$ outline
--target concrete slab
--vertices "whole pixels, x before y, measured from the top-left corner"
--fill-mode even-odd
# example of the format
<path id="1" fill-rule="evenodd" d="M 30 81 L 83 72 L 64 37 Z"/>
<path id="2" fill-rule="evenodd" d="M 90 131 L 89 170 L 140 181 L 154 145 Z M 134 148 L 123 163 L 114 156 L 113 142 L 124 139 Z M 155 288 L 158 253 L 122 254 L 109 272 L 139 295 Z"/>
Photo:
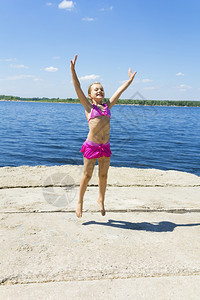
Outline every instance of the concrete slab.
<path id="1" fill-rule="evenodd" d="M 106 203 L 106 210 L 111 212 L 114 211 L 120 212 L 131 211 L 173 211 L 177 212 L 186 211 L 200 212 L 200 187 L 119 187 L 114 187 L 110 186 L 107 187 L 105 205 Z M 34 212 L 57 211 L 66 211 L 70 212 L 75 211 L 78 199 L 79 187 L 74 187 L 70 188 L 66 187 L 37 187 L 33 188 L 18 188 L 0 189 L 0 212 Z M 100 209 L 97 203 L 98 193 L 98 187 L 91 186 L 87 188 L 84 200 L 84 211 L 96 212 Z"/>
<path id="2" fill-rule="evenodd" d="M 62 166 L 54 166 L 50 167 L 42 166 L 28 167 L 30 166 L 12 167 L 6 167 L 0 168 L 0 188 L 17 187 L 29 187 L 52 186 L 79 186 L 83 171 L 83 166 L 71 165 L 64 165 Z M 119 167 L 110 167 L 108 177 L 108 185 L 115 186 L 191 186 L 200 186 L 200 177 L 193 174 L 171 170 L 169 171 L 165 171 L 154 169 L 142 169 Z M 98 166 L 95 166 L 92 179 L 88 185 L 98 185 Z"/>
<path id="3" fill-rule="evenodd" d="M 128 176 L 132 174 L 132 170 L 121 170 L 127 182 L 116 183 L 116 178 L 112 179 L 114 183 L 109 185 L 106 194 L 106 205 L 107 213 L 105 217 L 101 216 L 97 203 L 98 186 L 89 186 L 85 196 L 84 212 L 82 220 L 75 217 L 74 212 L 78 195 L 78 187 L 74 185 L 64 185 L 61 180 L 58 186 L 54 186 L 56 178 L 52 182 L 52 186 L 44 185 L 33 187 L 19 187 L 17 177 L 19 170 L 12 168 L 6 173 L 0 172 L 4 182 L 10 183 L 6 175 L 13 173 L 11 177 L 17 179 L 8 187 L 2 183 L 0 194 L 0 299 L 101 299 L 179 299 L 199 299 L 200 257 L 200 211 L 199 198 L 200 192 L 199 177 L 183 174 L 176 174 L 176 179 L 173 183 L 171 170 L 168 174 L 162 172 L 138 171 L 146 180 L 147 185 L 141 185 L 142 177 L 136 183 L 127 185 Z M 26 167 L 20 169 L 21 174 L 18 178 L 27 178 L 30 170 Z M 56 166 L 54 174 L 63 174 Z M 44 168 L 46 176 L 49 169 Z M 35 172 L 41 169 L 36 167 Z M 39 171 L 38 176 L 43 176 Z"/>
<path id="4" fill-rule="evenodd" d="M 153 276 L 200 275 L 200 222 L 198 213 L 175 214 L 167 213 L 108 213 L 104 218 L 98 213 L 85 213 L 82 220 L 77 219 L 73 213 L 28 213 L 0 214 L 1 242 L 1 257 L 5 258 L 1 260 L 0 271 L 0 283 L 26 283 L 69 280 L 90 280 L 111 279 Z"/>

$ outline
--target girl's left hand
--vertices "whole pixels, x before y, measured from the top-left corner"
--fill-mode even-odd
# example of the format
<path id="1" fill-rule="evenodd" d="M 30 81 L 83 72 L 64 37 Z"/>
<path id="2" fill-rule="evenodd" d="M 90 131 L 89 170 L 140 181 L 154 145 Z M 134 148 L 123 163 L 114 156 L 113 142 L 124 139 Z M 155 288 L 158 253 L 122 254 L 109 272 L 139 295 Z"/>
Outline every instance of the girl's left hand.
<path id="1" fill-rule="evenodd" d="M 75 69 L 75 65 L 77 58 L 78 55 L 75 55 L 74 60 L 71 60 L 71 69 L 74 70 Z"/>
<path id="2" fill-rule="evenodd" d="M 133 81 L 134 78 L 137 72 L 132 73 L 132 71 L 130 67 L 128 72 L 130 80 Z"/>

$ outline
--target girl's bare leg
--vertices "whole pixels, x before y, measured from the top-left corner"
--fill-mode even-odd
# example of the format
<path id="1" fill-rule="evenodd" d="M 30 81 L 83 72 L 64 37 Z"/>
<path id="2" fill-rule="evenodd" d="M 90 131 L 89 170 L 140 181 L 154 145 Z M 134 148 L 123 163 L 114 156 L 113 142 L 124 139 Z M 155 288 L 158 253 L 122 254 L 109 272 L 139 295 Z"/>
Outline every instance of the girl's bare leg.
<path id="1" fill-rule="evenodd" d="M 88 184 L 90 179 L 91 179 L 93 172 L 96 160 L 96 158 L 92 159 L 88 159 L 84 157 L 84 173 L 82 177 L 80 185 L 79 198 L 77 207 L 76 212 L 77 217 L 80 218 L 82 217 L 83 199 Z"/>
<path id="2" fill-rule="evenodd" d="M 99 171 L 99 197 L 97 201 L 98 202 L 100 206 L 100 210 L 103 217 L 105 215 L 105 211 L 104 204 L 105 194 L 107 182 L 107 177 L 108 171 L 110 164 L 110 157 L 106 157 L 104 156 L 98 159 Z"/>

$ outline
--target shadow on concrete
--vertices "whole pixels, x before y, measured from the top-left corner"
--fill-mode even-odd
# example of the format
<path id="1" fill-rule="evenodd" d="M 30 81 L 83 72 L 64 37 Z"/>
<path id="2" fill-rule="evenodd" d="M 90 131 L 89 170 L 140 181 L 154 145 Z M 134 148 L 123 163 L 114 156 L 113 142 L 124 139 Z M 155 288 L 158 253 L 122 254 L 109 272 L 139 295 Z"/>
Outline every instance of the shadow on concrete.
<path id="1" fill-rule="evenodd" d="M 177 227 L 187 227 L 200 226 L 200 223 L 192 224 L 176 224 L 171 222 L 165 221 L 164 221 L 157 223 L 158 222 L 153 223 L 143 222 L 139 223 L 135 223 L 124 221 L 119 221 L 110 219 L 108 222 L 101 222 L 91 221 L 83 223 L 81 224 L 84 225 L 100 225 L 114 227 L 123 229 L 134 230 L 140 230 L 154 232 L 171 232 Z"/>

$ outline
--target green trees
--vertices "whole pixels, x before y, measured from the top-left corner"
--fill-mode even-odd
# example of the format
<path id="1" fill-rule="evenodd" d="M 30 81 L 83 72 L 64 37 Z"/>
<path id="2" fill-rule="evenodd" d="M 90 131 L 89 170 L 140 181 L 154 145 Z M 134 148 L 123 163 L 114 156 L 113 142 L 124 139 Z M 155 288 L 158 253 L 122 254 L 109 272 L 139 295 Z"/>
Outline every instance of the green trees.
<path id="1" fill-rule="evenodd" d="M 126 100 L 119 99 L 118 102 L 118 104 L 125 104 L 142 105 L 159 106 L 183 106 L 196 107 L 200 107 L 200 101 L 179 101 L 173 100 L 175 101 L 169 100 L 136 100 L 124 99 Z"/>
<path id="2" fill-rule="evenodd" d="M 158 106 L 179 106 L 196 107 L 200 107 L 200 101 L 186 101 L 158 100 L 142 100 L 144 99 L 139 100 L 125 99 L 126 100 L 119 99 L 117 103 L 118 104 L 126 104 L 139 105 Z M 78 99 L 68 98 L 64 99 L 56 98 L 48 98 L 44 97 L 40 98 L 39 97 L 27 98 L 22 98 L 17 96 L 1 95 L 0 96 L 0 100 L 13 101 L 26 101 L 45 102 L 49 102 L 76 103 L 80 103 Z"/>

